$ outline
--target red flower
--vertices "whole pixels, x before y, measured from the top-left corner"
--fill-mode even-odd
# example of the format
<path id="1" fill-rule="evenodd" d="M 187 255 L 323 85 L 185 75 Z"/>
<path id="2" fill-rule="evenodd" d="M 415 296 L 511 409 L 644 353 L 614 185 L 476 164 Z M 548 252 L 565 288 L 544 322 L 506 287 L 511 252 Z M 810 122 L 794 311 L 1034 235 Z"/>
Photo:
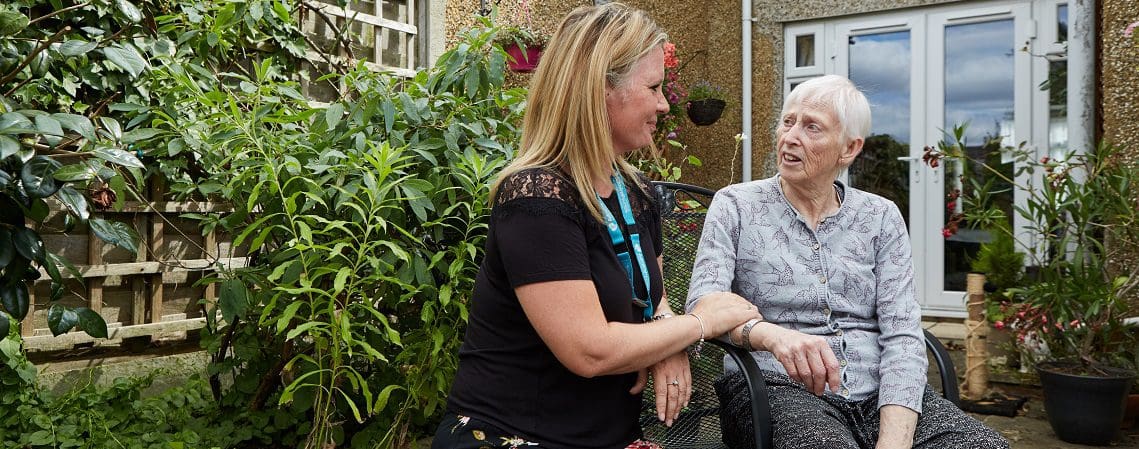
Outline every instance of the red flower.
<path id="1" fill-rule="evenodd" d="M 948 238 L 955 234 L 954 233 L 954 232 L 948 228 L 943 228 L 942 233 L 942 234 L 944 238 Z"/>
<path id="2" fill-rule="evenodd" d="M 997 321 L 994 323 L 994 327 L 999 330 L 1002 329 L 1003 329 L 1007 326 L 1006 325 L 1003 321 Z"/>
<path id="3" fill-rule="evenodd" d="M 954 201 L 950 201 L 946 203 L 946 205 L 947 211 L 951 213 L 955 211 L 956 207 L 956 202 Z"/>

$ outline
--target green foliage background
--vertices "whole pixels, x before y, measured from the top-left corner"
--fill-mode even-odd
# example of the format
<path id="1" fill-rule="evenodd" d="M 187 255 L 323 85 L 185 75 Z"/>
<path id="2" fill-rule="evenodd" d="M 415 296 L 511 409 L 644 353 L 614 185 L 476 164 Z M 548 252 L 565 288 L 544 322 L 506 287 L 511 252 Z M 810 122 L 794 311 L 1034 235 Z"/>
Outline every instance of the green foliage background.
<path id="1" fill-rule="evenodd" d="M 502 88 L 505 53 L 492 45 L 495 29 L 473 30 L 431 68 L 408 80 L 357 68 L 315 80 L 339 86 L 341 99 L 317 104 L 300 95 L 305 40 L 295 22 L 300 5 L 285 1 L 91 1 L 70 6 L 54 1 L 24 0 L 0 8 L 0 89 L 10 107 L 37 126 L 36 116 L 63 117 L 63 127 L 6 127 L 18 147 L 3 162 L 25 164 L 54 153 L 78 154 L 68 165 L 52 164 L 37 179 L 54 179 L 63 171 L 80 199 L 92 188 L 110 188 L 121 198 L 135 196 L 149 179 L 161 179 L 177 198 L 207 199 L 231 204 L 235 212 L 225 216 L 187 215 L 201 221 L 203 232 L 220 228 L 235 236 L 234 245 L 252 258 L 248 267 L 220 273 L 204 282 L 219 283 L 219 302 L 203 305 L 209 318 L 201 343 L 212 356 L 209 377 L 151 399 L 139 397 L 147 379 L 120 382 L 108 390 L 87 386 L 59 398 L 42 391 L 20 347 L 17 325 L 4 332 L 0 400 L 0 447 L 320 447 L 400 447 L 432 430 L 457 365 L 456 353 L 466 319 L 466 302 L 482 255 L 489 181 L 514 153 L 525 91 Z M 111 240 L 130 242 L 132 237 L 108 233 Z M 170 413 L 156 420 L 156 409 Z"/>

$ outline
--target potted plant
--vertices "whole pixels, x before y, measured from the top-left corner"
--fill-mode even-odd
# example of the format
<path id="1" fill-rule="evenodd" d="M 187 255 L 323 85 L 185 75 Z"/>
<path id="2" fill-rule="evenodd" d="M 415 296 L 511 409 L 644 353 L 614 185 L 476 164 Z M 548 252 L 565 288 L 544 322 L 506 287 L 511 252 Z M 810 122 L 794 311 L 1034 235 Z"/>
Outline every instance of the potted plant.
<path id="1" fill-rule="evenodd" d="M 706 126 L 715 123 L 720 117 L 726 105 L 725 94 L 721 88 L 701 79 L 688 88 L 687 114 L 691 121 L 698 126 Z"/>
<path id="2" fill-rule="evenodd" d="M 508 56 L 507 67 L 511 70 L 517 72 L 532 72 L 537 66 L 543 49 L 548 40 L 546 36 L 528 27 L 512 26 L 506 26 L 501 28 L 492 42 L 505 50 Z"/>
<path id="3" fill-rule="evenodd" d="M 1092 154 L 1069 154 L 1061 158 L 1037 157 L 1024 146 L 999 149 L 997 157 L 964 145 L 964 127 L 954 129 L 956 143 L 927 148 L 924 158 L 931 166 L 941 159 L 957 162 L 965 189 L 963 219 L 970 226 L 1001 230 L 997 224 L 1017 217 L 1018 228 L 1003 227 L 1027 256 L 1026 265 L 1034 268 L 1022 286 L 1006 290 L 1016 298 L 1008 311 L 1009 323 L 1022 346 L 1035 345 L 1036 369 L 1042 383 L 1048 417 L 1059 439 L 1084 444 L 1107 444 L 1119 430 L 1125 398 L 1135 378 L 1135 359 L 1125 356 L 1135 345 L 1136 328 L 1125 321 L 1137 312 L 1127 298 L 1139 291 L 1139 266 L 1114 266 L 1109 262 L 1139 246 L 1139 168 L 1123 160 L 1112 146 L 1102 145 Z M 993 199 L 992 183 L 982 183 L 970 177 L 970 171 L 978 171 L 1014 187 L 1021 199 L 1016 206 L 997 207 Z M 991 161 L 1014 160 L 1012 174 Z"/>

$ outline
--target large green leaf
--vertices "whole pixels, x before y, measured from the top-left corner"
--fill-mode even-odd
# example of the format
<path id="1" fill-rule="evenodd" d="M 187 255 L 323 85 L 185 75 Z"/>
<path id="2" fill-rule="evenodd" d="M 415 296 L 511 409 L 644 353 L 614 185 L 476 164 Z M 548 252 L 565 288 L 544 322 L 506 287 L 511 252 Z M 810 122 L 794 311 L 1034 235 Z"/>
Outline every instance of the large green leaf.
<path id="1" fill-rule="evenodd" d="M 0 269 L 4 268 L 11 262 L 15 254 L 15 249 L 12 240 L 11 232 L 4 226 L 0 226 Z"/>
<path id="2" fill-rule="evenodd" d="M 43 243 L 39 235 L 31 229 L 23 227 L 17 227 L 12 234 L 12 242 L 17 252 L 26 259 L 41 262 L 44 260 L 45 252 Z"/>
<path id="3" fill-rule="evenodd" d="M 99 218 L 93 218 L 88 221 L 91 230 L 101 239 L 107 242 L 128 250 L 133 253 L 137 253 L 137 244 L 139 238 L 135 231 L 129 226 L 124 223 L 110 221 Z"/>
<path id="4" fill-rule="evenodd" d="M 87 201 L 85 197 L 73 187 L 69 185 L 66 185 L 58 191 L 57 197 L 67 208 L 71 212 L 83 221 L 87 221 L 90 217 L 90 213 Z"/>
<path id="5" fill-rule="evenodd" d="M 47 318 L 48 326 L 54 336 L 58 336 L 62 334 L 66 333 L 79 323 L 79 315 L 74 311 L 57 303 L 50 305 Z"/>
<path id="6" fill-rule="evenodd" d="M 21 170 L 21 180 L 25 193 L 32 199 L 49 197 L 57 192 L 62 184 L 57 183 L 53 175 L 62 165 L 53 159 L 43 156 L 34 156 L 31 160 L 24 164 Z"/>
<path id="7" fill-rule="evenodd" d="M 18 202 L 6 192 L 0 191 L 0 223 L 21 227 L 25 225 L 25 216 Z"/>
<path id="8" fill-rule="evenodd" d="M 235 318 L 244 316 L 250 304 L 250 297 L 249 292 L 244 283 L 237 279 L 230 279 L 223 282 L 219 290 L 218 304 L 223 317 L 227 323 L 235 323 Z"/>
<path id="9" fill-rule="evenodd" d="M 4 135 L 0 135 L 0 160 L 4 159 L 19 152 L 20 148 L 20 143 L 14 138 Z"/>
<path id="10" fill-rule="evenodd" d="M 58 51 L 65 56 L 71 57 L 85 54 L 93 50 L 97 47 L 97 43 L 85 41 L 77 39 L 72 39 L 65 41 L 59 46 Z"/>
<path id="11" fill-rule="evenodd" d="M 0 282 L 0 302 L 4 307 L 6 311 L 18 321 L 22 320 L 27 315 L 29 308 L 29 296 L 26 283 L 22 281 L 18 281 Z"/>
<path id="12" fill-rule="evenodd" d="M 104 145 L 96 147 L 94 151 L 95 155 L 102 159 L 115 164 L 127 167 L 144 168 L 144 166 L 135 155 L 123 150 L 113 147 Z"/>
<path id="13" fill-rule="evenodd" d="M 85 161 L 67 165 L 62 167 L 54 173 L 53 177 L 58 181 L 66 182 L 83 181 L 91 180 L 98 172 L 98 168 L 89 161 Z"/>
<path id="14" fill-rule="evenodd" d="M 136 48 L 129 44 L 113 44 L 103 49 L 104 54 L 108 60 L 128 73 L 133 77 L 138 77 L 148 66 L 147 62 L 138 51 Z"/>
<path id="15" fill-rule="evenodd" d="M 14 8 L 0 7 L 0 36 L 13 36 L 25 29 L 30 22 L 29 18 Z M 0 338 L 7 334 L 5 332 Z"/>
<path id="16" fill-rule="evenodd" d="M 126 19 L 132 23 L 139 23 L 142 19 L 142 13 L 134 4 L 127 0 L 116 0 L 116 6 Z"/>
<path id="17" fill-rule="evenodd" d="M 58 121 L 64 128 L 74 131 L 87 139 L 92 141 L 96 139 L 95 129 L 90 119 L 85 116 L 67 113 L 55 113 L 50 116 Z"/>
<path id="18" fill-rule="evenodd" d="M 97 338 L 108 338 L 108 333 L 107 324 L 102 316 L 93 310 L 85 307 L 81 307 L 74 309 L 78 316 L 78 327 L 91 336 Z"/>
<path id="19" fill-rule="evenodd" d="M 34 126 L 30 120 L 23 114 L 15 112 L 9 112 L 0 115 L 0 133 L 7 134 L 15 134 L 35 132 Z"/>

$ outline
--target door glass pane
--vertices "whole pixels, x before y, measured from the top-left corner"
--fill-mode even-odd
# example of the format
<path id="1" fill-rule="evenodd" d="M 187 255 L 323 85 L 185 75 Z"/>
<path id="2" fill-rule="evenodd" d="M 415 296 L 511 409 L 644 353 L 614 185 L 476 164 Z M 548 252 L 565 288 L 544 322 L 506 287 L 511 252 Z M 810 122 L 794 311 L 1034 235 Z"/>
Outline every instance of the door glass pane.
<path id="1" fill-rule="evenodd" d="M 796 67 L 811 67 L 815 66 L 814 44 L 815 40 L 814 34 L 796 36 Z"/>
<path id="2" fill-rule="evenodd" d="M 1064 4 L 1057 7 L 1057 42 L 1065 42 L 1069 39 L 1067 37 L 1068 27 L 1068 5 Z"/>
<path id="3" fill-rule="evenodd" d="M 898 206 L 908 226 L 909 222 L 909 184 L 910 162 L 898 158 L 909 156 L 910 132 L 910 107 L 911 39 L 909 30 L 853 36 L 849 37 L 849 78 L 867 95 L 872 111 L 872 127 L 870 135 L 865 140 L 863 150 L 849 169 L 849 179 L 852 186 L 890 199 Z"/>
<path id="4" fill-rule="evenodd" d="M 1013 174 L 1012 163 L 1002 164 L 999 154 L 984 161 L 985 154 L 992 154 L 994 149 L 1015 146 L 1017 141 L 1014 132 L 1014 57 L 1016 53 L 1013 19 L 945 26 L 945 112 L 944 128 L 948 134 L 955 126 L 968 125 L 965 135 L 966 153 L 973 162 L 962 164 L 946 164 L 944 183 L 945 201 L 943 210 L 947 221 L 963 208 L 963 201 L 953 195 L 975 183 L 994 182 L 990 191 L 999 192 L 990 200 L 1011 218 L 1013 197 L 1011 186 L 1001 181 L 1000 177 L 979 168 L 982 161 L 1001 170 L 1005 178 L 1011 179 Z M 955 233 L 948 223 L 945 241 L 945 291 L 965 291 L 965 276 L 970 270 L 970 263 L 982 243 L 990 239 L 990 230 L 970 228 L 969 222 L 959 222 Z"/>
<path id="5" fill-rule="evenodd" d="M 1048 87 L 1049 93 L 1049 145 L 1051 158 L 1061 160 L 1067 157 L 1068 145 L 1067 115 L 1066 111 L 1067 61 L 1051 61 L 1049 65 Z"/>

